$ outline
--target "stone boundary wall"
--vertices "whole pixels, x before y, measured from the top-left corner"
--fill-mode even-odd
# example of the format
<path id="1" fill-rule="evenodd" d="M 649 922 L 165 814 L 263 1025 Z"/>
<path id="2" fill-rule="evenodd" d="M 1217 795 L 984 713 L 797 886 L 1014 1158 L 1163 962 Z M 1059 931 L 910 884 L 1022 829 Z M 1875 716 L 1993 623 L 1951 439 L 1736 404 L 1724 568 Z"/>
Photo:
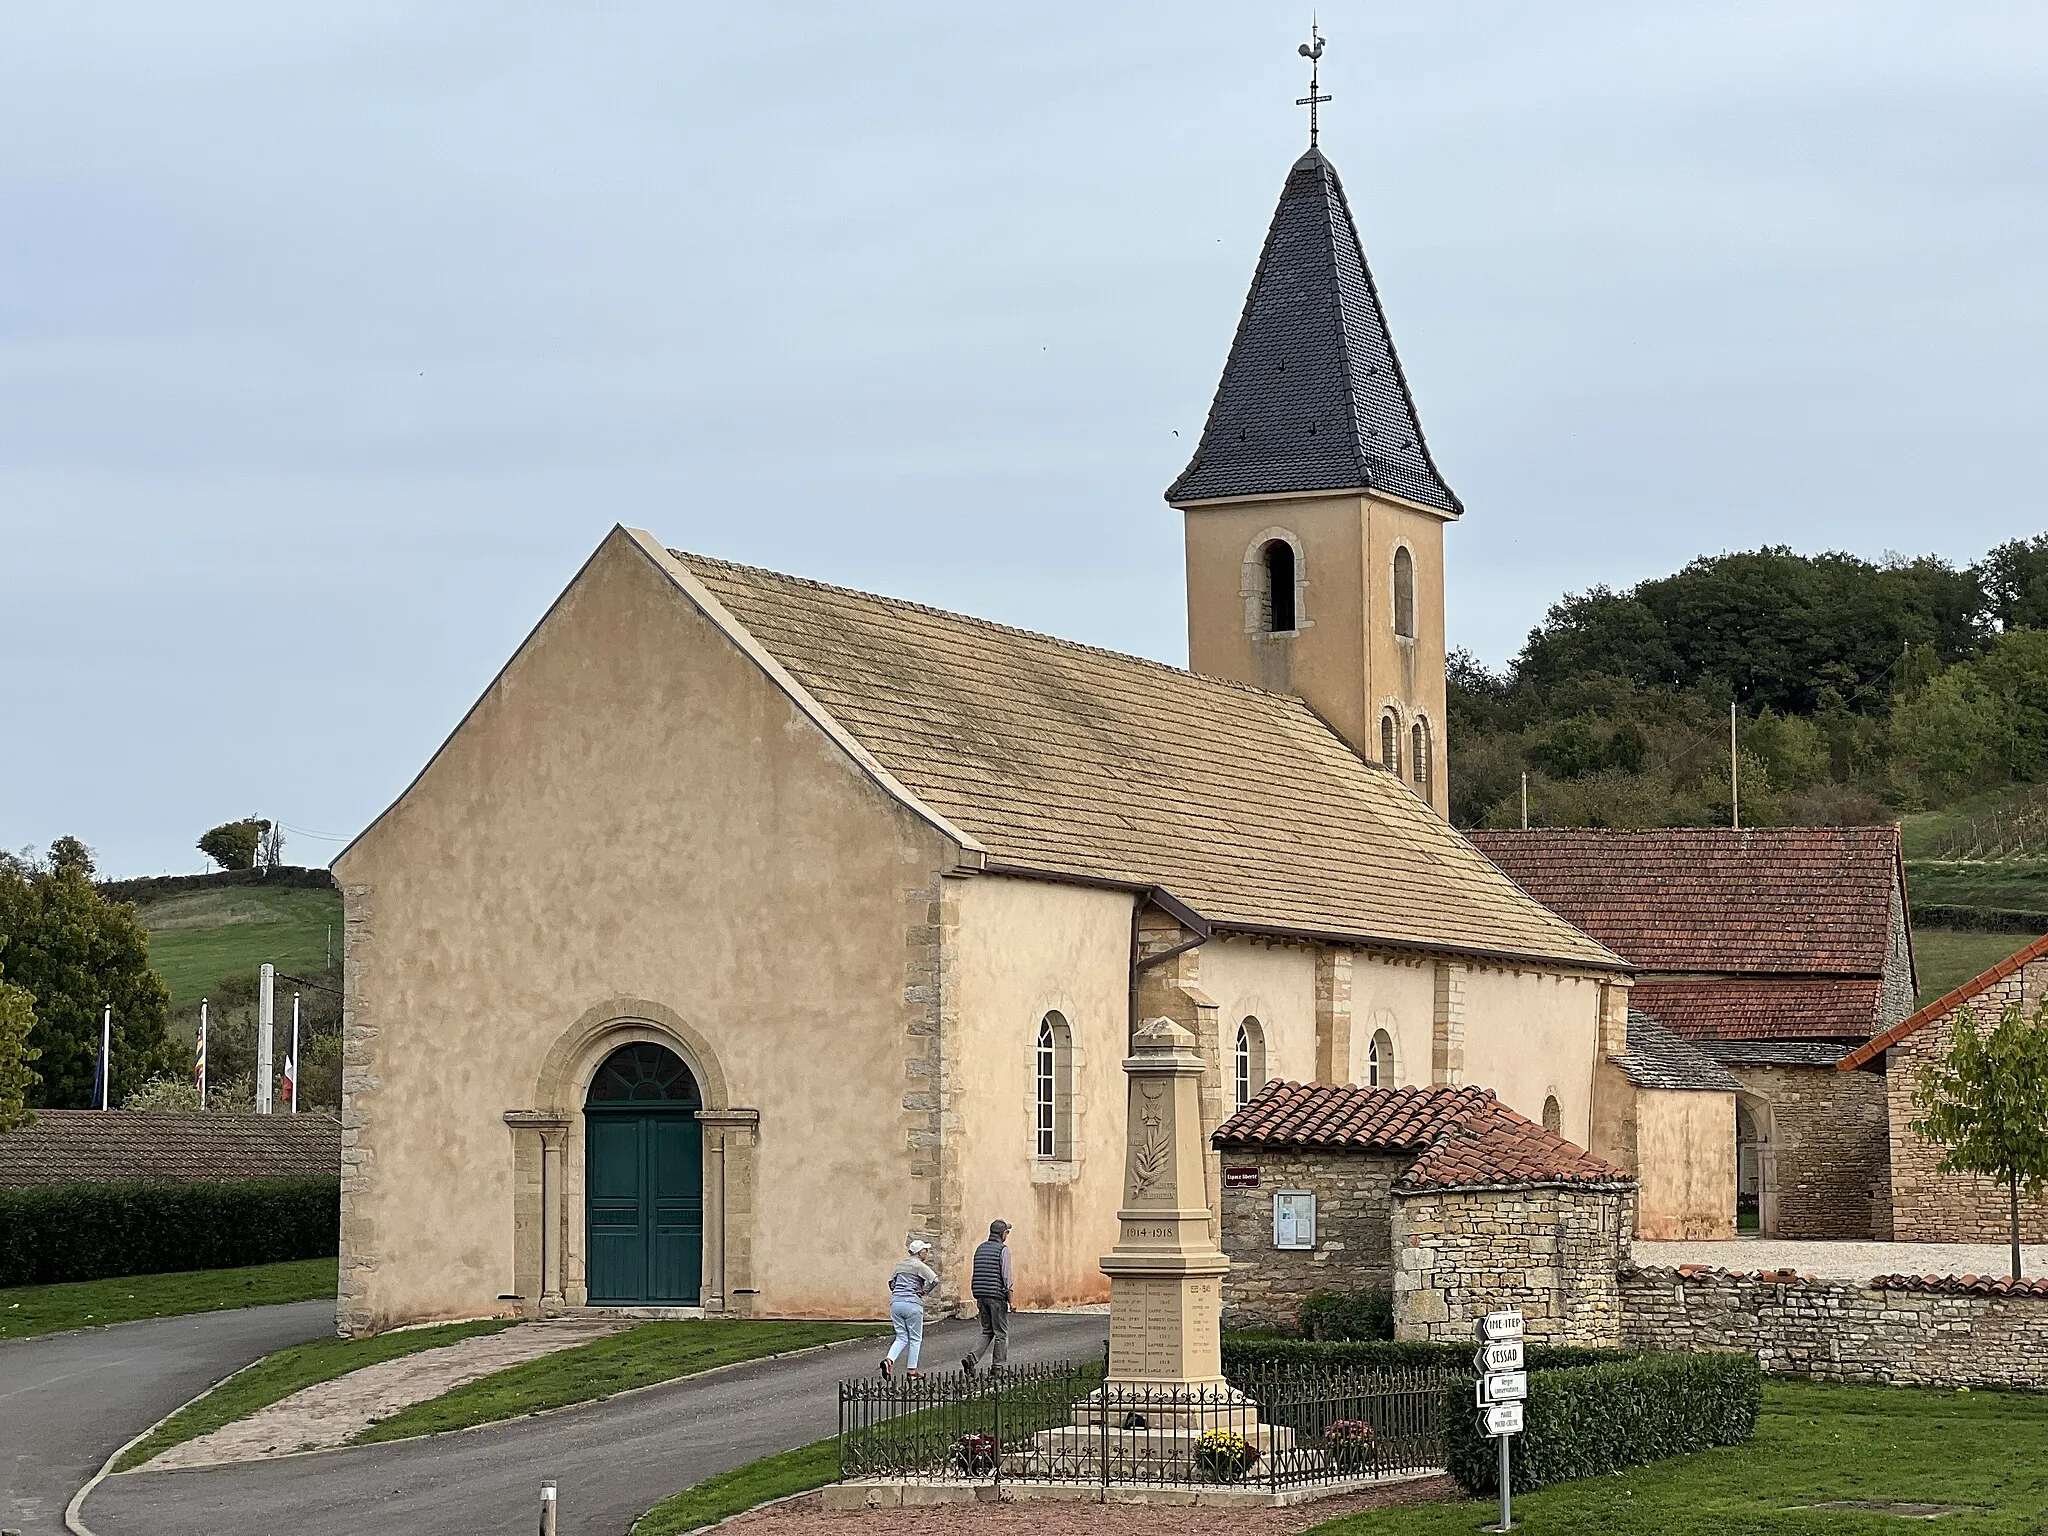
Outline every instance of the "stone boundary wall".
<path id="1" fill-rule="evenodd" d="M 1406 1191 L 1396 1195 L 1393 1218 L 1395 1332 L 1398 1339 L 1471 1340 L 1473 1320 L 1501 1306 L 1515 1306 L 1525 1314 L 1528 1339 L 1539 1343 L 1606 1346 L 1621 1343 L 1624 1316 L 1616 1274 L 1629 1245 L 1633 1222 L 1634 1186 L 1513 1186 L 1497 1188 Z"/>
<path id="2" fill-rule="evenodd" d="M 1747 1273 L 1690 1266 L 1623 1270 L 1619 1276 L 1623 1345 L 1644 1349 L 1686 1351 L 1753 1350 L 1768 1373 L 1826 1381 L 1948 1387 L 1965 1386 L 2048 1387 L 2048 1281 L 2011 1282 L 1980 1277 L 1886 1276 L 1863 1282 L 1824 1280 L 1783 1270 Z"/>

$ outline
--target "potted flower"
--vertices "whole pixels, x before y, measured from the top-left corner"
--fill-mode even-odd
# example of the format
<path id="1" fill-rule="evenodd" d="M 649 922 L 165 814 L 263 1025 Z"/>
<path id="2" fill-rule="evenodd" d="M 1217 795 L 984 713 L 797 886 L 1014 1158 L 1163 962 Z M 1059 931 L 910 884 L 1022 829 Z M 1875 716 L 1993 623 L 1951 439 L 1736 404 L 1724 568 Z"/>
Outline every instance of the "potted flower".
<path id="1" fill-rule="evenodd" d="M 1195 1442 L 1194 1457 L 1198 1469 L 1218 1482 L 1228 1483 L 1240 1480 L 1259 1459 L 1260 1451 L 1243 1436 L 1232 1431 L 1217 1429 L 1205 1433 Z"/>
<path id="2" fill-rule="evenodd" d="M 993 1471 L 997 1463 L 999 1448 L 995 1437 L 987 1433 L 971 1432 L 959 1437 L 954 1446 L 954 1458 L 963 1473 L 970 1477 L 985 1475 Z"/>
<path id="3" fill-rule="evenodd" d="M 1374 1462 L 1375 1431 L 1367 1421 L 1352 1419 L 1340 1419 L 1330 1423 L 1324 1431 L 1324 1444 L 1339 1470 L 1348 1473 L 1360 1473 L 1370 1470 Z"/>

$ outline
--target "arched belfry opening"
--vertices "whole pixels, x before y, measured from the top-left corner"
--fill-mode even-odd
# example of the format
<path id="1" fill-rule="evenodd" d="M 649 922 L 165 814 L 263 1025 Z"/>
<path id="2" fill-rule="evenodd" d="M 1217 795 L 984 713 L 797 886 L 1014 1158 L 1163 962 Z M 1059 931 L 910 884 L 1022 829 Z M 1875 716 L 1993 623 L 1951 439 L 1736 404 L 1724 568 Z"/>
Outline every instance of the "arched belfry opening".
<path id="1" fill-rule="evenodd" d="M 1296 554 L 1292 546 L 1283 539 L 1272 539 L 1264 547 L 1260 555 L 1264 578 L 1263 586 L 1264 628 L 1268 633 L 1292 633 L 1298 629 L 1296 591 L 1298 575 Z"/>
<path id="2" fill-rule="evenodd" d="M 704 1238 L 702 1096 L 694 1076 L 679 1056 L 660 1044 L 645 1040 L 626 1043 L 607 1055 L 594 1074 L 584 1100 L 587 1289 L 589 1305 L 696 1306 L 701 1300 Z"/>

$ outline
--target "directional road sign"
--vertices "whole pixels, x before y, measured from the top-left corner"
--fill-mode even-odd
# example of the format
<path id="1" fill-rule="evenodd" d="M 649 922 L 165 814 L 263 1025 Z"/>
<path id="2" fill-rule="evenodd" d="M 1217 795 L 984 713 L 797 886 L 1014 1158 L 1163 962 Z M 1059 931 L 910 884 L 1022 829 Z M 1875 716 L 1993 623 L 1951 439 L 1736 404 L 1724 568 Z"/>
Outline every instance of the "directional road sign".
<path id="1" fill-rule="evenodd" d="M 1517 1310 L 1504 1310 L 1487 1314 L 1479 1321 L 1479 1338 L 1486 1342 L 1516 1340 L 1523 1337 L 1524 1329 L 1523 1315 Z"/>
<path id="2" fill-rule="evenodd" d="M 1485 1435 L 1498 1437 L 1517 1434 L 1523 1431 L 1523 1405 L 1519 1402 L 1508 1402 L 1487 1407 L 1483 1410 L 1482 1417 Z"/>
<path id="3" fill-rule="evenodd" d="M 1528 1394 L 1526 1373 L 1521 1372 L 1483 1375 L 1478 1384 L 1478 1405 L 1482 1407 L 1498 1403 L 1525 1400 Z"/>
<path id="4" fill-rule="evenodd" d="M 1519 1371 L 1525 1368 L 1525 1345 L 1520 1339 L 1483 1344 L 1474 1356 L 1474 1368 L 1482 1374 L 1503 1371 Z"/>

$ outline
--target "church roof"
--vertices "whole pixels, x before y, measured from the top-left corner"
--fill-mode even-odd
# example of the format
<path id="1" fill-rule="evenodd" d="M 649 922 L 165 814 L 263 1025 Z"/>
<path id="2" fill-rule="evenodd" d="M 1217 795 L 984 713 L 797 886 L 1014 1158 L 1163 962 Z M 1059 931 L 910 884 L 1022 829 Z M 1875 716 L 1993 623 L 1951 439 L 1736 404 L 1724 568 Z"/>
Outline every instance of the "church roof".
<path id="1" fill-rule="evenodd" d="M 1216 926 L 1612 970 L 1619 958 L 1522 893 L 1393 774 L 1365 761 L 1299 699 L 919 605 L 673 551 L 681 567 L 883 770 L 932 812 L 982 845 L 991 871 L 1165 889 Z"/>
<path id="2" fill-rule="evenodd" d="M 1311 148 L 1293 165 L 1283 188 L 1199 446 L 1191 462 L 1165 494 L 1170 503 L 1308 491 L 1380 490 L 1457 517 L 1464 509 L 1431 460 L 1337 170 L 1318 149 Z"/>
<path id="3" fill-rule="evenodd" d="M 1274 1081 L 1219 1126 L 1211 1140 L 1217 1148 L 1269 1148 L 1297 1151 L 1421 1153 L 1394 1184 L 1397 1190 L 1572 1184 L 1611 1186 L 1635 1182 L 1627 1173 L 1506 1107 L 1492 1091 L 1472 1086 L 1373 1088 Z"/>

